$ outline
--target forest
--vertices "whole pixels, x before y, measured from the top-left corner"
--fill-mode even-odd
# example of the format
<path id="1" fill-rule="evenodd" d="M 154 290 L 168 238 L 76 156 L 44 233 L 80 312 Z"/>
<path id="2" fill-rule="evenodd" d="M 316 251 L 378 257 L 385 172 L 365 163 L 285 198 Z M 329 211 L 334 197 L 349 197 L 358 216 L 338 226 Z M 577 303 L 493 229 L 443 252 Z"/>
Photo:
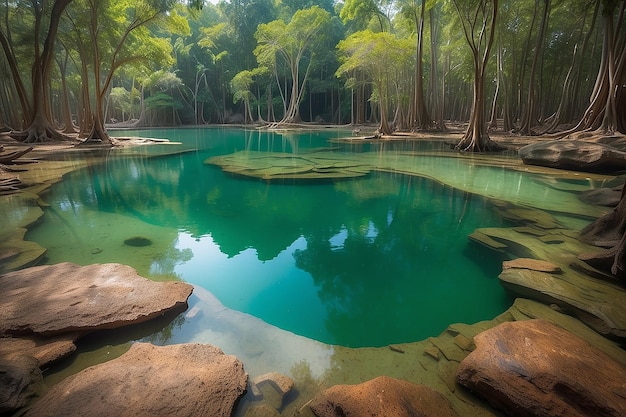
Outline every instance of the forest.
<path id="1" fill-rule="evenodd" d="M 579 131 L 626 132 L 626 39 L 624 27 L 625 0 L 220 0 L 216 3 L 163 0 L 5 0 L 0 6 L 0 43 L 3 49 L 0 64 L 0 126 L 17 140 L 32 143 L 75 137 L 109 142 L 108 126 L 137 127 L 209 124 L 258 124 L 270 127 L 289 123 L 346 124 L 375 124 L 382 135 L 398 131 L 444 131 L 449 123 L 467 123 L 466 133 L 457 148 L 465 150 L 497 150 L 488 133 L 497 130 L 525 135 L 561 135 Z"/>

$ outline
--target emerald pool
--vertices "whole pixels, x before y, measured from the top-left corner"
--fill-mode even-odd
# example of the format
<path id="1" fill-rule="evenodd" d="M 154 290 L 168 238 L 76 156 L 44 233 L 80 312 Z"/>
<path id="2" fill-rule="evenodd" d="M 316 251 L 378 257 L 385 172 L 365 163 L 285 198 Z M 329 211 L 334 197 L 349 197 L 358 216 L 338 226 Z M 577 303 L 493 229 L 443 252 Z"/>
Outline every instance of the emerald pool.
<path id="1" fill-rule="evenodd" d="M 488 320 L 507 309 L 512 300 L 497 282 L 503 256 L 467 239 L 476 228 L 509 226 L 489 198 L 421 176 L 405 174 L 406 169 L 374 170 L 362 177 L 338 180 L 294 180 L 268 181 L 224 173 L 220 167 L 206 164 L 207 158 L 245 150 L 302 154 L 323 148 L 340 156 L 373 160 L 383 157 L 439 169 L 449 170 L 473 178 L 491 178 L 504 193 L 524 193 L 535 184 L 542 200 L 548 191 L 530 175 L 495 167 L 475 166 L 470 159 L 444 158 L 436 155 L 446 147 L 442 142 L 401 142 L 390 144 L 341 144 L 328 140 L 349 135 L 347 130 L 272 132 L 220 128 L 123 131 L 115 135 L 165 138 L 178 144 L 155 145 L 111 151 L 102 162 L 68 175 L 43 197 L 49 206 L 41 223 L 30 231 L 27 237 L 48 249 L 46 263 L 69 261 L 80 264 L 114 262 L 126 263 L 152 279 L 181 279 L 210 292 L 228 308 L 247 313 L 281 329 L 325 343 L 353 347 L 376 346 L 415 341 L 440 334 L 450 323 Z M 193 340 L 197 325 L 191 329 L 179 324 L 168 337 L 177 342 Z M 153 244 L 141 246 L 124 245 L 125 240 L 134 237 L 148 238 Z"/>

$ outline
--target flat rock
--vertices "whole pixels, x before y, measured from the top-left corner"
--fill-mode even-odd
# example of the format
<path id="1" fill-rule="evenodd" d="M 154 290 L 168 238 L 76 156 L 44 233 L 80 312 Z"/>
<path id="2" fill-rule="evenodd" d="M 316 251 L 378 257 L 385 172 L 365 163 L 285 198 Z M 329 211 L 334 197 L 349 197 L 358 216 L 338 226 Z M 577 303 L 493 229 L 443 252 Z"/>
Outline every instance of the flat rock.
<path id="1" fill-rule="evenodd" d="M 561 268 L 547 261 L 545 261 L 527 258 L 518 258 L 513 260 L 503 262 L 503 268 L 506 269 L 512 268 L 523 269 L 528 269 L 537 271 L 553 273 L 557 273 L 561 272 Z"/>
<path id="2" fill-rule="evenodd" d="M 317 417 L 420 417 L 449 417 L 458 416 L 445 397 L 440 393 L 426 386 L 385 376 L 381 376 L 366 382 L 355 385 L 337 385 L 325 390 L 314 398 L 309 405 L 310 408 Z"/>
<path id="3" fill-rule="evenodd" d="M 519 149 L 519 155 L 525 164 L 573 170 L 596 172 L 612 172 L 626 169 L 626 153 L 607 145 L 577 140 L 554 140 L 556 141 L 539 142 L 528 145 Z"/>
<path id="4" fill-rule="evenodd" d="M 281 409 L 285 403 L 285 398 L 293 389 L 295 384 L 294 380 L 287 376 L 276 372 L 271 372 L 258 376 L 251 381 L 251 389 L 254 397 L 262 399 L 274 408 L 277 409 Z"/>
<path id="5" fill-rule="evenodd" d="M 276 372 L 271 372 L 259 376 L 253 379 L 253 383 L 258 386 L 265 384 L 269 384 L 273 385 L 276 389 L 284 395 L 290 392 L 294 387 L 294 380 L 289 377 Z"/>
<path id="6" fill-rule="evenodd" d="M 0 275 L 0 334 L 25 334 L 34 333 L 48 335 L 72 332 L 80 332 L 114 328 L 146 321 L 169 311 L 184 310 L 193 287 L 183 282 L 154 282 L 139 276 L 133 268 L 118 264 L 98 264 L 83 266 L 70 263 L 62 263 L 54 265 L 39 266 Z"/>
<path id="7" fill-rule="evenodd" d="M 564 311 L 569 312 L 603 335 L 621 339 L 626 338 L 626 291 L 622 288 L 611 283 L 590 278 L 584 274 L 570 271 L 566 274 L 553 274 L 527 269 L 504 269 L 499 276 L 501 284 L 508 290 L 520 296 L 533 299 L 550 304 L 554 304 Z"/>
<path id="8" fill-rule="evenodd" d="M 76 335 L 68 334 L 48 339 L 36 338 L 22 338 L 0 337 L 0 357 L 12 354 L 16 352 L 32 357 L 37 360 L 38 366 L 42 368 L 73 353 L 76 349 L 74 342 Z"/>
<path id="9" fill-rule="evenodd" d="M 615 188 L 603 188 L 591 190 L 584 191 L 579 194 L 580 200 L 589 204 L 597 205 L 609 207 L 616 207 L 618 204 L 621 197 L 621 187 Z"/>
<path id="10" fill-rule="evenodd" d="M 461 362 L 457 372 L 457 381 L 509 415 L 522 416 L 561 416 L 576 417 L 599 416 L 626 416 L 626 369 L 607 355 L 577 336 L 544 320 L 528 320 L 503 323 L 474 337 L 477 348 Z"/>
<path id="11" fill-rule="evenodd" d="M 134 343 L 128 352 L 116 359 L 86 369 L 64 380 L 55 386 L 27 412 L 25 416 L 79 416 L 83 417 L 106 416 L 155 416 L 195 417 L 199 416 L 230 417 L 236 402 L 245 392 L 248 377 L 241 362 L 231 355 L 226 355 L 217 347 L 200 344 L 186 344 L 163 346 L 156 346 L 146 343 Z"/>

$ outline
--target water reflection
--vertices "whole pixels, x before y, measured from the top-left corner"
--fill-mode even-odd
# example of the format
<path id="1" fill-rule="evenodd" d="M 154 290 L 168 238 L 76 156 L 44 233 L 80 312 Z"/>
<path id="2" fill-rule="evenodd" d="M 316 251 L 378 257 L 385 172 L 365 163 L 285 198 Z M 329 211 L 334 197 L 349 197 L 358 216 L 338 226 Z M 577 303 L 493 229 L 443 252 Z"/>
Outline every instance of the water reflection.
<path id="1" fill-rule="evenodd" d="M 145 154 L 127 154 L 70 176 L 47 197 L 52 206 L 43 224 L 32 232 L 32 238 L 49 248 L 49 262 L 72 261 L 79 263 L 120 262 L 134 266 L 142 274 L 160 278 L 177 277 L 213 292 L 225 306 L 254 315 L 278 327 L 325 342 L 350 346 L 376 346 L 420 339 L 440 333 L 450 322 L 474 322 L 495 316 L 508 306 L 509 301 L 497 281 L 501 259 L 468 242 L 467 236 L 479 227 L 500 226 L 505 224 L 489 201 L 465 190 L 453 189 L 423 177 L 373 171 L 368 177 L 350 181 L 301 184 L 288 182 L 270 183 L 226 175 L 219 168 L 203 164 L 207 156 L 245 149 L 297 152 L 321 146 L 326 137 L 301 137 L 289 132 L 270 134 L 251 132 L 236 136 L 232 133 L 212 139 L 192 152 L 158 157 Z M 396 150 L 367 152 L 358 157 L 370 160 L 372 166 L 395 163 L 397 171 L 431 171 L 458 182 L 460 187 L 489 193 L 522 191 L 525 199 L 534 189 L 525 182 L 519 182 L 523 175 L 506 170 L 472 166 L 456 158 L 427 157 L 423 159 Z M 129 248 L 121 242 L 134 235 L 147 237 L 155 243 L 145 248 Z"/>

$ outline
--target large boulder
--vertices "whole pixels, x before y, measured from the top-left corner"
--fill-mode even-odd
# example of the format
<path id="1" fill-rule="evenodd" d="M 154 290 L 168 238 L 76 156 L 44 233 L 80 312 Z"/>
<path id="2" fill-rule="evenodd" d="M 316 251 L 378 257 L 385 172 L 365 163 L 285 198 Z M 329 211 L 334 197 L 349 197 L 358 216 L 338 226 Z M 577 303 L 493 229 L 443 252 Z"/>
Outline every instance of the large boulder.
<path id="1" fill-rule="evenodd" d="M 555 141 L 540 142 L 534 143 L 520 148 L 518 152 L 520 157 L 526 164 L 573 170 L 596 172 L 612 172 L 626 169 L 626 153 L 607 145 L 577 140 L 553 140 Z"/>
<path id="2" fill-rule="evenodd" d="M 606 354 L 575 335 L 544 320 L 528 320 L 516 322 L 507 322 L 485 331 L 473 337 L 477 348 L 462 361 L 457 371 L 457 381 L 488 401 L 493 405 L 511 415 L 524 417 L 533 416 L 562 416 L 575 417 L 598 416 L 626 416 L 626 369 Z"/>
<path id="3" fill-rule="evenodd" d="M 171 311 L 184 311 L 187 307 L 187 300 L 193 289 L 191 285 L 181 282 L 154 282 L 139 276 L 133 268 L 118 264 L 98 264 L 81 266 L 70 263 L 34 267 L 0 275 L 0 335 L 14 335 L 34 333 L 48 336 L 61 333 L 92 331 L 102 329 L 109 329 L 146 321 Z"/>
<path id="4" fill-rule="evenodd" d="M 318 417 L 433 417 L 454 417 L 458 416 L 444 396 L 440 393 L 426 386 L 384 376 L 381 376 L 366 382 L 355 385 L 336 385 L 324 391 L 314 398 L 309 405 L 314 414 Z"/>
<path id="5" fill-rule="evenodd" d="M 79 416 L 83 417 L 108 416 L 130 417 L 141 416 L 187 416 L 230 417 L 237 402 L 245 392 L 248 377 L 241 362 L 231 355 L 226 355 L 218 348 L 210 345 L 192 344 L 157 346 L 145 343 L 135 343 L 128 352 L 116 359 L 86 369 L 56 385 L 25 414 L 29 417 L 56 416 Z"/>

